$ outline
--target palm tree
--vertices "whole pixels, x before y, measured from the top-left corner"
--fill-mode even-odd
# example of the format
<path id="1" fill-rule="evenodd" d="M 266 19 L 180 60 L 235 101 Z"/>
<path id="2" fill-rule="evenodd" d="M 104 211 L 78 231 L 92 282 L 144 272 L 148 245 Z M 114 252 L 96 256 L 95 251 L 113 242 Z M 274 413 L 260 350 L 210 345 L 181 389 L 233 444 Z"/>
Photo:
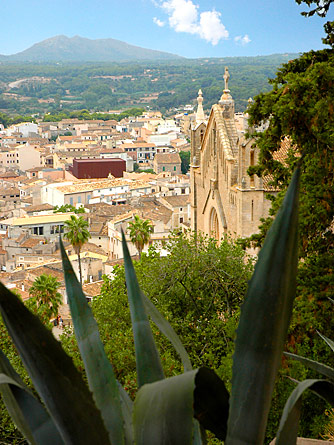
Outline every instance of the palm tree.
<path id="1" fill-rule="evenodd" d="M 57 278 L 51 275 L 42 274 L 38 277 L 35 280 L 29 291 L 30 296 L 36 298 L 37 305 L 40 307 L 43 306 L 47 307 L 47 314 L 50 319 L 53 316 L 57 316 L 59 307 L 62 303 L 62 295 L 57 291 L 61 284 L 57 279 Z"/>
<path id="2" fill-rule="evenodd" d="M 76 254 L 78 255 L 78 259 L 80 282 L 82 285 L 82 274 L 81 265 L 80 252 L 82 247 L 88 240 L 91 236 L 87 229 L 89 225 L 88 223 L 82 216 L 78 217 L 71 215 L 70 219 L 65 222 L 65 232 L 64 236 L 72 245 Z"/>
<path id="3" fill-rule="evenodd" d="M 135 245 L 137 249 L 139 254 L 139 258 L 141 258 L 141 254 L 144 247 L 149 241 L 150 235 L 154 230 L 153 226 L 149 220 L 142 220 L 138 215 L 134 215 L 134 220 L 130 222 L 128 228 L 131 242 Z"/>

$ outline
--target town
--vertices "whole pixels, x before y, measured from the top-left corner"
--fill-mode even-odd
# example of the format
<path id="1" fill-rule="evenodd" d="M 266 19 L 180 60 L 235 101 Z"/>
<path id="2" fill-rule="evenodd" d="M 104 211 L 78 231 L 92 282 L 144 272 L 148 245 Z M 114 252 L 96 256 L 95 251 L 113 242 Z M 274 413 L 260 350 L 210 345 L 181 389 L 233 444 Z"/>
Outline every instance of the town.
<path id="1" fill-rule="evenodd" d="M 51 12 L 38 0 L 35 8 L 20 6 L 20 15 L 14 3 L 4 10 L 3 37 L 0 41 L 0 443 L 9 444 L 32 443 L 40 444 L 189 445 L 195 444 L 328 445 L 334 440 L 333 298 L 334 196 L 333 170 L 334 22 L 327 22 L 334 0 L 295 1 L 238 3 L 177 0 L 118 3 L 111 0 L 92 6 L 60 3 Z M 25 26 L 29 19 L 40 19 L 35 30 Z M 15 20 L 15 34 L 7 25 Z M 321 21 L 326 35 L 319 33 Z"/>
<path id="2" fill-rule="evenodd" d="M 90 238 L 81 248 L 82 280 L 88 301 L 99 293 L 104 273 L 112 277 L 113 266 L 123 258 L 121 243 L 121 231 L 127 232 L 129 224 L 136 215 L 152 224 L 153 232 L 143 250 L 153 244 L 164 254 L 163 244 L 174 231 L 186 232 L 197 227 L 218 239 L 226 232 L 234 236 L 248 236 L 257 231 L 259 218 L 265 216 L 269 206 L 263 196 L 266 189 L 247 175 L 247 160 L 237 159 L 245 155 L 245 148 L 241 149 L 247 124 L 247 113 L 235 113 L 227 77 L 219 107 L 227 107 L 229 114 L 225 114 L 223 123 L 215 122 L 215 111 L 209 116 L 204 115 L 202 91 L 198 91 L 197 106 L 188 105 L 184 111 L 165 120 L 159 111 L 144 112 L 141 116 L 125 118 L 120 121 L 65 119 L 58 122 L 24 122 L 1 129 L 0 137 L 1 199 L 0 242 L 0 279 L 8 288 L 17 290 L 25 301 L 36 277 L 45 274 L 54 276 L 62 282 L 63 305 L 60 312 L 65 323 L 70 323 L 59 248 L 59 235 L 64 234 L 64 224 L 74 215 L 86 220 Z M 205 205 L 208 215 L 196 216 L 196 209 L 202 205 L 192 195 L 191 184 L 198 189 L 199 159 L 198 150 L 205 133 L 220 125 L 228 125 L 228 131 L 221 135 L 232 152 L 239 153 L 225 168 L 231 169 L 227 193 L 221 198 L 216 177 L 216 198 L 212 195 Z M 243 199 L 244 212 L 238 209 L 238 193 L 252 190 L 248 200 Z M 78 274 L 78 260 L 71 245 L 67 242 L 67 252 Z M 211 171 L 201 171 L 205 181 L 212 181 L 215 167 L 211 165 Z M 248 149 L 249 165 L 254 164 L 254 149 Z M 139 255 L 136 246 L 129 242 L 130 255 Z M 237 221 L 237 215 L 247 212 L 247 222 Z M 237 164 L 244 164 L 240 177 L 235 170 Z M 261 209 L 256 201 L 257 195 L 261 196 Z M 203 144 L 203 154 L 211 149 Z M 218 213 L 225 215 L 218 223 Z"/>

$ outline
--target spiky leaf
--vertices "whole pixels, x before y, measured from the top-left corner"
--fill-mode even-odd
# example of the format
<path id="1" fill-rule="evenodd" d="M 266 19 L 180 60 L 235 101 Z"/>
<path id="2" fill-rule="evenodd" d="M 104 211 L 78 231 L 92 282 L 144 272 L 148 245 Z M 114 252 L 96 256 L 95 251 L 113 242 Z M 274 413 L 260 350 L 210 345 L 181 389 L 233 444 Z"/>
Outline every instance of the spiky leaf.
<path id="1" fill-rule="evenodd" d="M 306 358 L 301 356 L 290 353 L 284 352 L 286 356 L 302 363 L 306 366 L 327 377 L 333 380 L 334 382 L 334 369 L 328 366 L 323 364 Z"/>
<path id="2" fill-rule="evenodd" d="M 24 383 L 20 377 L 13 368 L 5 355 L 0 349 L 0 392 L 7 409 L 15 424 L 31 445 L 48 442 L 51 445 L 62 445 L 64 443 L 52 419 L 46 411 L 42 404 L 35 398 L 30 390 Z"/>
<path id="3" fill-rule="evenodd" d="M 268 233 L 262 249 L 252 278 L 249 285 L 245 301 L 242 307 L 240 322 L 237 331 L 236 344 L 233 362 L 233 371 L 231 404 L 228 425 L 227 445 L 242 444 L 259 444 L 263 443 L 274 383 L 280 363 L 291 315 L 296 286 L 295 281 L 297 267 L 298 253 L 297 243 L 299 178 L 299 167 L 293 176 L 281 209 Z"/>
<path id="4" fill-rule="evenodd" d="M 325 336 L 319 332 L 318 333 L 318 334 L 329 346 L 332 350 L 334 353 L 334 342 L 330 339 Z"/>
<path id="5" fill-rule="evenodd" d="M 147 313 L 159 329 L 161 333 L 165 335 L 167 339 L 171 342 L 180 357 L 185 371 L 192 371 L 192 366 L 189 357 L 180 339 L 170 324 L 161 314 L 152 302 L 148 299 L 144 293 L 142 293 L 142 297 L 145 308 Z"/>
<path id="6" fill-rule="evenodd" d="M 164 376 L 161 363 L 151 329 L 142 298 L 141 292 L 123 232 L 122 233 L 122 239 L 125 271 L 128 296 L 131 316 L 135 347 L 138 386 L 140 387 L 145 384 L 154 382 L 158 380 L 164 379 Z"/>
<path id="7" fill-rule="evenodd" d="M 103 423 L 101 416 L 94 403 L 91 394 L 69 356 L 63 350 L 60 344 L 49 330 L 42 324 L 40 320 L 27 309 L 19 298 L 0 283 L 0 308 L 3 320 L 29 374 L 35 387 L 52 417 L 65 443 L 82 445 L 96 443 L 109 444 L 108 434 Z"/>
<path id="8" fill-rule="evenodd" d="M 94 318 L 90 307 L 75 274 L 64 248 L 61 238 L 60 239 L 60 244 L 65 280 L 67 293 L 76 337 L 82 358 L 84 362 L 88 382 L 96 404 L 100 411 L 106 427 L 109 433 L 110 440 L 112 444 L 119 445 L 124 444 L 123 418 L 117 381 L 112 366 L 107 357 L 100 337 L 97 324 Z"/>
<path id="9" fill-rule="evenodd" d="M 320 397 L 324 399 L 334 406 L 334 384 L 325 380 L 320 380 L 310 379 L 299 383 L 293 391 L 287 401 L 284 408 L 279 427 L 276 440 L 276 445 L 295 445 L 297 438 L 301 407 L 302 400 L 301 396 L 306 389 L 310 389 Z"/>
<path id="10" fill-rule="evenodd" d="M 219 439 L 224 440 L 226 433 L 221 417 L 225 418 L 225 426 L 227 419 L 229 406 L 228 401 L 229 396 L 224 384 L 214 372 L 206 368 L 187 372 L 183 374 L 150 384 L 144 385 L 139 391 L 135 402 L 134 413 L 134 424 L 136 444 L 141 445 L 152 443 L 156 445 L 185 445 L 193 443 L 194 427 L 192 418 L 196 417 L 203 427 L 214 432 Z"/>

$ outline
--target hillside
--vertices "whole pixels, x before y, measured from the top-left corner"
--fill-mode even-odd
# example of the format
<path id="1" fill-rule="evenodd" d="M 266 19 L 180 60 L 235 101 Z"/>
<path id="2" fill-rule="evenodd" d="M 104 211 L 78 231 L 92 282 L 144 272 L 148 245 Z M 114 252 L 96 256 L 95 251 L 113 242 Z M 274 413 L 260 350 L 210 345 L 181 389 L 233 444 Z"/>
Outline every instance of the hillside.
<path id="1" fill-rule="evenodd" d="M 152 61 L 157 60 L 176 59 L 181 57 L 174 54 L 147 49 L 136 46 L 114 39 L 96 39 L 94 40 L 77 36 L 70 38 L 64 35 L 60 35 L 42 41 L 21 52 L 8 56 L 0 55 L 0 61 L 33 62 L 45 63 L 52 62 L 88 62 L 137 61 L 148 60 Z"/>
<path id="2" fill-rule="evenodd" d="M 166 61 L 126 63 L 58 63 L 40 64 L 34 63 L 0 62 L 0 111 L 12 114 L 24 114 L 54 112 L 61 110 L 78 110 L 83 109 L 104 111 L 134 107 L 146 107 L 157 108 L 164 112 L 172 111 L 187 104 L 196 104 L 198 89 L 203 89 L 204 107 L 208 110 L 220 97 L 225 84 L 223 78 L 225 66 L 228 66 L 231 76 L 229 86 L 236 105 L 236 111 L 242 111 L 246 108 L 248 99 L 264 91 L 269 91 L 271 87 L 268 83 L 268 78 L 273 77 L 277 69 L 281 64 L 295 58 L 295 54 L 276 55 L 271 56 L 222 58 L 212 59 L 178 59 Z"/>

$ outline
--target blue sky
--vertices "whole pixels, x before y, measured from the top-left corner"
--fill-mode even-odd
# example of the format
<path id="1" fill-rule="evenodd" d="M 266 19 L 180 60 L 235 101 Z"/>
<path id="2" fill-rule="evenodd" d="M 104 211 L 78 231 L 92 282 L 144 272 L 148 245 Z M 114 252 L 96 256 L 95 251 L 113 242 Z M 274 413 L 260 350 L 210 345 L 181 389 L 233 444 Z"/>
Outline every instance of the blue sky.
<path id="1" fill-rule="evenodd" d="M 324 36 L 323 25 L 326 20 L 316 16 L 308 18 L 301 16 L 300 12 L 308 8 L 304 5 L 298 5 L 292 0 L 97 0 L 0 0 L 1 21 L 0 32 L 0 54 L 11 54 L 21 51 L 42 40 L 61 34 L 71 37 L 75 35 L 93 39 L 104 38 L 114 38 L 141 47 L 171 52 L 188 58 L 207 57 L 251 56 L 291 52 L 302 52 L 323 47 L 320 39 Z"/>

